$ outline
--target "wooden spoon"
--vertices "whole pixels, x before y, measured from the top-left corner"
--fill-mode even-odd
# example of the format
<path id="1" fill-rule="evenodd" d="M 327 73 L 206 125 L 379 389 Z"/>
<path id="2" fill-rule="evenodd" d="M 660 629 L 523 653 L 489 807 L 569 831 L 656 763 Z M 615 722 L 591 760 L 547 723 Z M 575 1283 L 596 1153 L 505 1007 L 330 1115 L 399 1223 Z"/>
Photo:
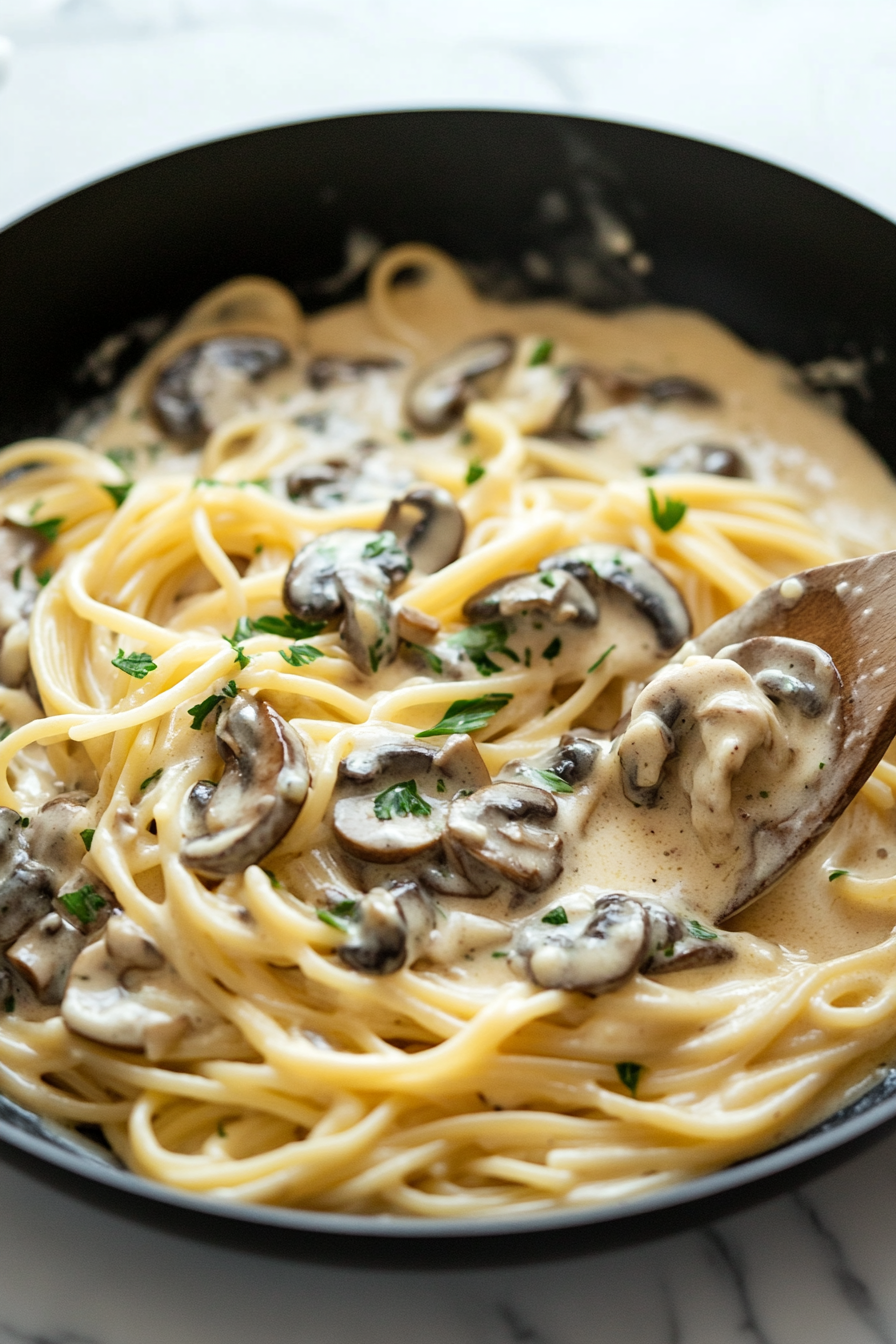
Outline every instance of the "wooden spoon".
<path id="1" fill-rule="evenodd" d="M 718 621 L 679 653 L 677 661 L 690 654 L 714 655 L 725 647 L 759 635 L 773 635 L 815 643 L 832 657 L 843 683 L 844 732 L 841 750 L 826 770 L 805 810 L 772 828 L 755 832 L 753 862 L 739 879 L 733 894 L 726 892 L 715 920 L 720 922 L 762 894 L 830 829 L 878 764 L 896 732 L 896 550 L 807 570 L 768 587 L 739 609 Z"/>

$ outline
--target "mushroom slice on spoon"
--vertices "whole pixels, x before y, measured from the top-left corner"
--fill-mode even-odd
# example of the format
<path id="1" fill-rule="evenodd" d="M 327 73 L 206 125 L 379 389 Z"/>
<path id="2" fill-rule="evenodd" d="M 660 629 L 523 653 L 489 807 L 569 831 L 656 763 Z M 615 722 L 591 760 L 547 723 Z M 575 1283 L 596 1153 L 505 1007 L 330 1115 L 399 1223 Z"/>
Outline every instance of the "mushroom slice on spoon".
<path id="1" fill-rule="evenodd" d="M 303 744 L 294 730 L 264 701 L 239 693 L 221 714 L 216 729 L 216 746 L 226 765 L 221 781 L 215 786 L 202 782 L 193 787 L 185 803 L 185 838 L 180 857 L 185 866 L 207 877 L 218 878 L 243 871 L 266 855 L 279 842 L 297 816 L 309 789 L 310 775 Z"/>

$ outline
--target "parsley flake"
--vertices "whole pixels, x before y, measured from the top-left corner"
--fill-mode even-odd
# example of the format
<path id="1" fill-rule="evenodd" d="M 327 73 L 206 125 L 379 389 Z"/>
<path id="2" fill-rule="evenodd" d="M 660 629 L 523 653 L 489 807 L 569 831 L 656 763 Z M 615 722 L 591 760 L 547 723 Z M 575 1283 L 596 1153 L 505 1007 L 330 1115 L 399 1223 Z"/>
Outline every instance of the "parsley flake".
<path id="1" fill-rule="evenodd" d="M 4 720 L 0 718 L 0 741 L 5 740 L 10 735 L 13 730 L 11 726 Z"/>
<path id="2" fill-rule="evenodd" d="M 44 587 L 48 584 L 53 576 L 53 572 L 51 569 L 47 568 L 36 576 L 39 586 Z"/>
<path id="3" fill-rule="evenodd" d="M 58 899 L 68 912 L 84 924 L 91 924 L 106 904 L 105 898 L 98 893 L 92 884 L 86 884 L 76 891 L 60 894 Z"/>
<path id="4" fill-rule="evenodd" d="M 88 828 L 80 831 L 80 836 L 84 844 L 86 851 L 90 851 L 95 832 L 95 828 Z"/>
<path id="5" fill-rule="evenodd" d="M 304 621 L 288 613 L 284 617 L 272 616 L 263 616 L 247 622 L 254 633 L 268 634 L 295 641 L 300 641 L 312 638 L 321 632 L 325 625 L 325 621 Z M 249 637 L 245 635 L 241 638 Z"/>
<path id="6" fill-rule="evenodd" d="M 134 482 L 127 482 L 127 483 L 111 485 L 103 483 L 102 488 L 109 494 L 112 499 L 116 509 L 120 507 L 124 503 L 133 487 Z"/>
<path id="7" fill-rule="evenodd" d="M 532 768 L 530 772 L 532 775 L 537 776 L 553 793 L 571 794 L 575 791 L 572 786 L 560 776 L 553 771 Z"/>
<path id="8" fill-rule="evenodd" d="M 519 657 L 506 643 L 510 630 L 506 622 L 498 620 L 475 625 L 448 637 L 448 642 L 451 646 L 463 649 L 480 674 L 487 677 L 504 670 L 487 655 L 491 653 L 501 654 L 514 662 L 519 662 Z"/>
<path id="9" fill-rule="evenodd" d="M 234 637 L 223 636 L 224 640 L 233 648 L 235 656 L 235 660 L 241 670 L 248 666 L 251 657 L 245 653 L 235 631 Z"/>
<path id="10" fill-rule="evenodd" d="M 486 474 L 486 468 L 479 459 L 473 459 L 469 465 L 465 477 L 465 485 L 472 486 Z"/>
<path id="11" fill-rule="evenodd" d="M 159 780 L 163 772 L 163 768 L 161 766 L 155 771 L 140 784 L 140 791 L 142 792 Z"/>
<path id="12" fill-rule="evenodd" d="M 418 732 L 415 736 L 419 738 L 435 736 L 446 736 L 456 733 L 469 733 L 485 727 L 491 718 L 506 706 L 513 698 L 512 693 L 495 693 L 472 699 L 454 701 L 438 723 L 432 727 Z"/>
<path id="13" fill-rule="evenodd" d="M 341 932 L 346 932 L 347 928 L 346 922 L 333 914 L 328 910 L 317 910 L 317 917 L 320 921 Z"/>
<path id="14" fill-rule="evenodd" d="M 834 869 L 828 875 L 829 883 L 844 876 L 849 875 L 849 870 L 845 869 Z"/>
<path id="15" fill-rule="evenodd" d="M 157 666 L 150 655 L 144 652 L 131 653 L 126 655 L 120 648 L 117 656 L 111 660 L 112 665 L 136 679 L 143 679 L 151 672 L 156 670 Z"/>
<path id="16" fill-rule="evenodd" d="M 689 919 L 684 921 L 685 927 L 688 933 L 693 937 L 702 941 L 710 941 L 717 940 L 718 936 L 717 932 L 704 926 L 700 922 L 695 919 Z"/>
<path id="17" fill-rule="evenodd" d="M 269 879 L 272 886 L 276 889 L 282 887 L 282 883 L 277 878 L 273 871 L 266 868 L 262 869 L 262 870 Z"/>
<path id="18" fill-rule="evenodd" d="M 31 529 L 36 532 L 46 541 L 52 543 L 57 539 L 60 530 L 65 521 L 65 517 L 54 517 L 38 522 L 32 521 L 30 525 Z"/>
<path id="19" fill-rule="evenodd" d="M 683 519 L 687 511 L 687 504 L 683 501 L 666 497 L 661 507 L 653 488 L 648 488 L 651 515 L 654 523 L 660 530 L 667 533 L 672 531 Z"/>
<path id="20" fill-rule="evenodd" d="M 555 926 L 562 926 L 568 924 L 569 921 L 564 907 L 560 905 L 555 907 L 542 917 L 541 922 L 547 924 Z"/>
<path id="21" fill-rule="evenodd" d="M 223 695 L 213 693 L 200 703 L 189 708 L 187 712 L 193 719 L 191 726 L 193 730 L 200 730 L 206 718 L 224 699 Z"/>
<path id="22" fill-rule="evenodd" d="M 430 804 L 420 797 L 415 780 L 408 780 L 397 784 L 376 795 L 373 806 L 375 816 L 382 821 L 390 820 L 396 816 L 404 817 L 410 815 L 428 817 L 432 811 Z"/>
<path id="23" fill-rule="evenodd" d="M 538 342 L 531 355 L 528 362 L 529 367 L 535 367 L 547 363 L 550 359 L 553 352 L 555 341 L 551 338 L 544 338 Z"/>
<path id="24" fill-rule="evenodd" d="M 279 651 L 281 657 L 289 664 L 295 667 L 305 666 L 324 656 L 323 652 L 310 644 L 293 644 L 286 650 Z"/>
<path id="25" fill-rule="evenodd" d="M 615 1068 L 620 1081 L 625 1088 L 630 1091 L 631 1095 L 635 1096 L 640 1078 L 645 1066 L 636 1062 L 627 1061 L 616 1064 Z"/>
<path id="26" fill-rule="evenodd" d="M 597 670 L 614 650 L 616 649 L 617 645 L 613 644 L 607 648 L 587 670 L 589 674 Z"/>
<path id="27" fill-rule="evenodd" d="M 562 642 L 559 637 L 555 637 L 542 652 L 541 656 L 549 662 L 553 661 L 560 653 L 562 648 Z"/>

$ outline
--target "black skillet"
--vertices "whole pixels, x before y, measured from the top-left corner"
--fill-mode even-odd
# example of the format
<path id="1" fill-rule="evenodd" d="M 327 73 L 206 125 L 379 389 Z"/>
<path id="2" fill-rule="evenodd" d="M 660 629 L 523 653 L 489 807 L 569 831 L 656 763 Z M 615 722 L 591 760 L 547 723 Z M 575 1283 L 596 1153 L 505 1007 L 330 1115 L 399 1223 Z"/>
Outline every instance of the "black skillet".
<path id="1" fill-rule="evenodd" d="M 865 381 L 844 394 L 846 414 L 891 466 L 896 466 L 896 226 L 846 198 L 782 169 L 708 145 L 642 129 L 560 116 L 452 111 L 357 116 L 273 129 L 205 145 L 132 169 L 52 204 L 0 233 L 0 442 L 56 430 L 65 414 L 106 391 L 144 352 L 148 318 L 172 319 L 211 286 L 240 273 L 266 273 L 292 286 L 309 312 L 360 292 L 363 280 L 344 271 L 346 238 L 364 232 L 387 245 L 412 240 L 431 241 L 468 264 L 482 287 L 500 298 L 563 296 L 604 310 L 650 299 L 704 309 L 752 343 L 801 365 L 832 356 L 865 359 Z M 372 1266 L 477 1265 L 564 1256 L 656 1237 L 769 1197 L 829 1168 L 896 1127 L 896 1068 L 873 1091 L 805 1137 L 721 1172 L 612 1209 L 563 1211 L 505 1220 L 424 1222 L 403 1218 L 377 1219 L 258 1207 L 227 1207 L 148 1183 L 111 1164 L 103 1150 L 0 1099 L 0 1155 L 55 1186 L 123 1214 L 176 1232 L 267 1253 Z M 84 362 L 106 336 L 123 333 L 113 360 Z"/>

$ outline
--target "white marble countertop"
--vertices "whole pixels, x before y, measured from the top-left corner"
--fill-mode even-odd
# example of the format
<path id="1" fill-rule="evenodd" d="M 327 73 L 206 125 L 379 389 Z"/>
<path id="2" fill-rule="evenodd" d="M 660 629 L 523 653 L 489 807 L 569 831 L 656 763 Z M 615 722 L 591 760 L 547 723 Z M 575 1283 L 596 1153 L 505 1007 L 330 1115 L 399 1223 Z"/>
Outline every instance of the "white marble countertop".
<path id="1" fill-rule="evenodd" d="M 0 224 L 72 187 L 137 160 L 231 131 L 342 111 L 415 106 L 502 106 L 588 113 L 681 131 L 755 153 L 812 175 L 896 217 L 896 6 L 889 0 L 589 0 L 191 0 L 0 0 Z M 645 1247 L 548 1266 L 445 1274 L 362 1273 L 274 1261 L 183 1242 L 89 1209 L 0 1164 L 0 1344 L 477 1344 L 895 1344 L 896 1333 L 896 1137 L 798 1193 L 704 1229 Z"/>

